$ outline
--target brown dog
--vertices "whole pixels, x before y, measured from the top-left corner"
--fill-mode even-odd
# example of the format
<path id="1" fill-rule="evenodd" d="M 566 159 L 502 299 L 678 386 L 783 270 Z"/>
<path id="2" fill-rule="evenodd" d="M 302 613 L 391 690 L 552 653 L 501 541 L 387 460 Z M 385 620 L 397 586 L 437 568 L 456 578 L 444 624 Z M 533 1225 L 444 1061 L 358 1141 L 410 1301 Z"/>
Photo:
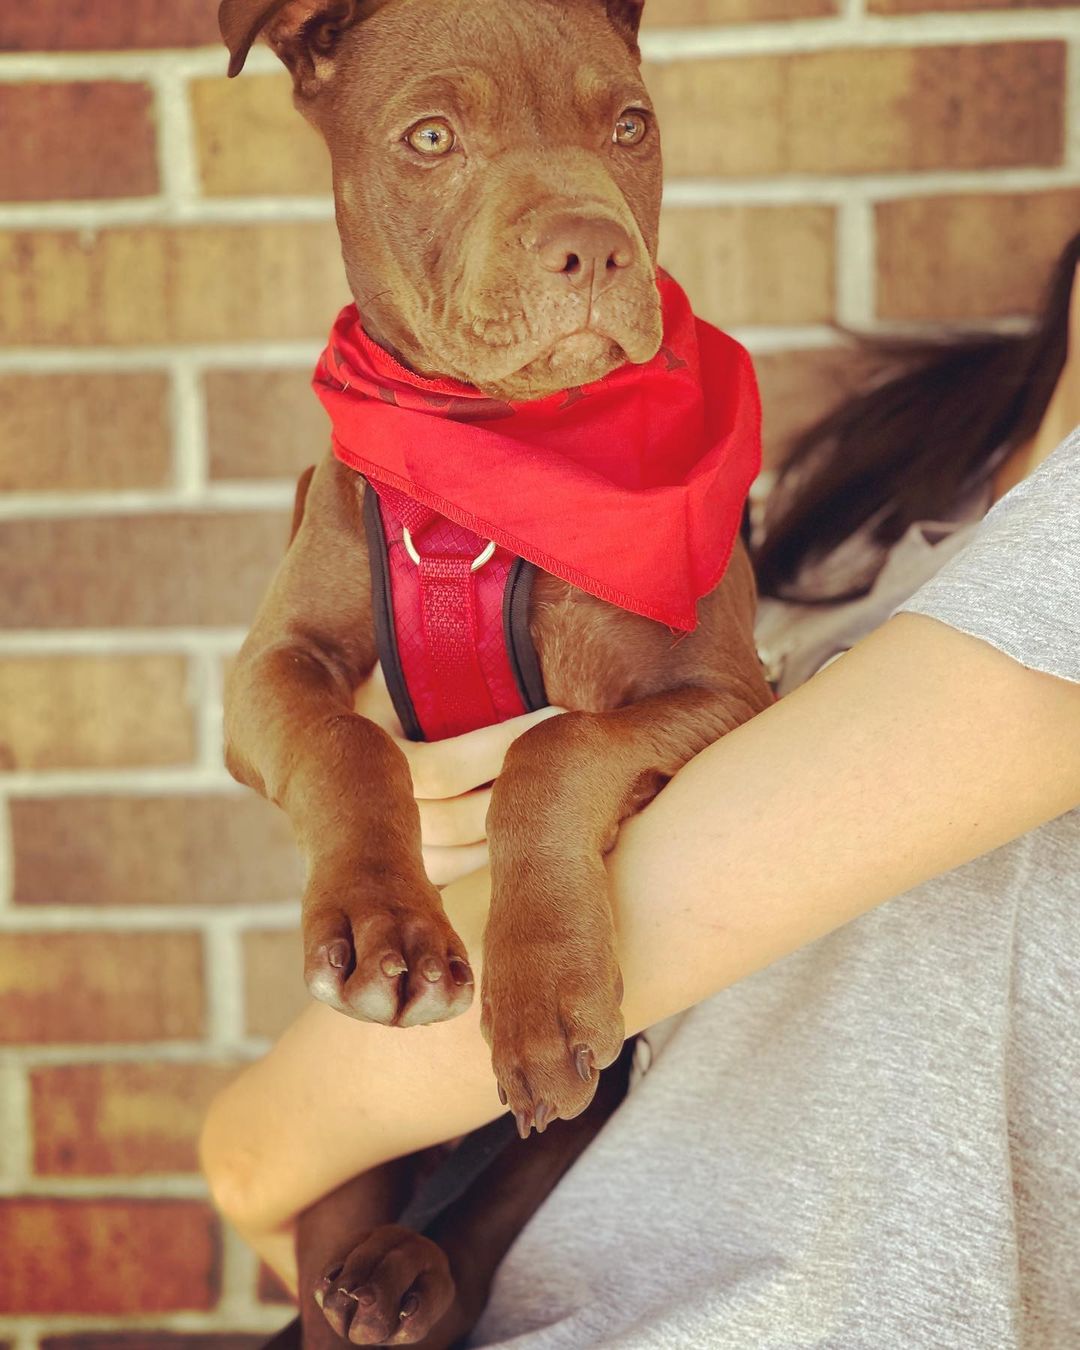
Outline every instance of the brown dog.
<path id="1" fill-rule="evenodd" d="M 636 38 L 640 0 L 223 0 L 220 24 L 237 74 L 254 39 L 264 35 L 294 75 L 296 104 L 329 144 L 346 273 L 369 334 L 402 363 L 425 375 L 448 375 L 504 399 L 530 399 L 599 379 L 626 361 L 646 363 L 659 349 L 661 319 L 654 276 L 661 186 L 660 148 L 640 70 Z M 738 548 L 721 584 L 699 604 L 697 629 L 676 643 L 668 629 L 542 575 L 534 588 L 529 624 L 550 701 L 574 710 L 535 727 L 514 743 L 495 788 L 489 820 L 493 895 L 485 941 L 483 1021 L 499 1083 L 523 1130 L 583 1111 L 622 1044 L 621 988 L 603 858 L 623 820 L 653 796 L 688 759 L 772 701 L 753 647 L 754 588 L 746 555 Z M 313 473 L 299 529 L 231 675 L 226 695 L 227 762 L 233 774 L 287 810 L 310 868 L 303 908 L 306 975 L 314 995 L 355 1016 L 406 1027 L 457 1015 L 474 995 L 468 959 L 421 864 L 418 817 L 406 760 L 383 730 L 353 713 L 353 695 L 377 660 L 358 475 L 328 456 Z M 611 130 L 630 110 L 645 120 L 647 134 L 631 147 L 615 144 Z M 437 142 L 457 137 L 469 152 L 441 156 Z M 419 126 L 435 154 L 422 156 L 408 138 Z"/>

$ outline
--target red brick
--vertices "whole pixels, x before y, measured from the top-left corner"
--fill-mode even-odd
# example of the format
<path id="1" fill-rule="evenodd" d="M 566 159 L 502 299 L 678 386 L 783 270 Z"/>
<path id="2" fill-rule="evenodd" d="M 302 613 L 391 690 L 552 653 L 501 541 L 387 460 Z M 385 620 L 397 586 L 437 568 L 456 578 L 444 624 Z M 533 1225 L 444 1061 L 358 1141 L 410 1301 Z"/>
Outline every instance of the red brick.
<path id="1" fill-rule="evenodd" d="M 98 627 L 247 626 L 287 548 L 289 512 L 238 512 L 205 514 L 196 512 L 66 519 L 26 519 L 5 524 L 5 587 L 0 596 L 0 627 L 33 628 Z"/>
<path id="2" fill-rule="evenodd" d="M 14 799 L 10 802 L 15 904 L 27 905 L 167 905 L 213 905 L 295 901 L 301 895 L 303 870 L 286 816 L 250 792 L 237 795 L 118 796 Z"/>
<path id="3" fill-rule="evenodd" d="M 816 349 L 772 352 L 755 355 L 754 362 L 762 395 L 765 467 L 775 467 L 782 462 L 794 437 L 859 388 L 869 379 L 874 363 L 869 354 L 855 345 Z"/>
<path id="4" fill-rule="evenodd" d="M 0 344 L 121 345 L 255 340 L 324 339 L 334 317 L 349 297 L 340 256 L 340 244 L 332 221 L 126 227 L 93 230 L 30 230 L 0 234 Z"/>
<path id="5" fill-rule="evenodd" d="M 111 1043 L 198 1038 L 204 1029 L 203 962 L 201 940 L 193 933 L 56 932 L 8 933 L 0 947 L 0 1044 Z"/>
<path id="6" fill-rule="evenodd" d="M 168 422 L 169 381 L 164 372 L 151 371 L 136 373 L 67 373 L 0 375 L 0 491 L 67 491 L 152 488 L 165 485 L 171 476 L 170 437 Z"/>
<path id="7" fill-rule="evenodd" d="M 311 389 L 311 369 L 276 369 L 264 370 L 214 370 L 205 376 L 210 470 L 213 479 L 293 478 L 324 455 L 329 444 L 329 421 Z"/>
<path id="8" fill-rule="evenodd" d="M 1035 313 L 1054 260 L 1080 225 L 1080 188 L 1024 195 L 1002 194 L 972 194 L 905 199 L 880 203 L 876 209 L 878 275 L 877 308 L 881 317 L 904 320 L 978 319 Z"/>
<path id="9" fill-rule="evenodd" d="M 294 108 L 290 76 L 284 74 L 250 75 L 238 82 L 218 77 L 193 81 L 191 88 L 192 108 L 203 192 L 209 196 L 256 194 L 283 195 L 330 195 L 332 188 L 330 158 L 323 139 Z"/>
<path id="10" fill-rule="evenodd" d="M 31 1072 L 31 1092 L 35 1172 L 41 1175 L 62 1176 L 133 1175 L 198 1171 L 197 1138 L 210 1099 L 237 1074 L 235 1064 L 151 1062 L 51 1067 Z"/>
<path id="11" fill-rule="evenodd" d="M 0 159 L 0 201 L 35 201 L 145 196 L 159 190 L 151 87 L 131 82 L 71 82 L 0 84 L 0 126 L 5 126 L 4 154 Z"/>
<path id="12" fill-rule="evenodd" d="M 246 1029 L 250 1035 L 277 1038 L 307 1006 L 309 999 L 303 980 L 303 956 L 299 932 L 295 930 L 250 931 L 243 937 Z"/>
<path id="13" fill-rule="evenodd" d="M 661 120 L 667 176 L 765 176 L 796 173 L 825 174 L 983 168 L 1061 163 L 1064 143 L 1065 47 L 1060 41 L 903 48 L 864 48 L 670 62 L 647 69 L 646 77 Z"/>
<path id="14" fill-rule="evenodd" d="M 32 4 L 13 3 L 0 6 L 0 51 L 77 50 L 148 48 L 216 44 L 219 40 L 216 18 L 219 0 L 113 0 L 33 0 Z"/>
<path id="15" fill-rule="evenodd" d="M 660 258 L 687 290 L 701 315 L 721 325 L 823 323 L 832 319 L 834 312 L 835 213 L 831 207 L 801 205 L 784 207 L 762 206 L 673 207 L 665 211 L 661 227 Z"/>
<path id="16" fill-rule="evenodd" d="M 219 1283 L 219 1240 L 216 1221 L 206 1205 L 191 1201 L 71 1200 L 18 1197 L 0 1200 L 0 1250 L 5 1251 L 5 1278 L 0 1284 L 0 1312 L 11 1314 L 76 1314 L 121 1315 L 209 1309 L 216 1300 Z"/>
<path id="17" fill-rule="evenodd" d="M 174 765 L 191 761 L 195 749 L 193 715 L 190 705 L 188 664 L 183 658 L 166 655 L 75 655 L 0 658 L 0 771 Z"/>

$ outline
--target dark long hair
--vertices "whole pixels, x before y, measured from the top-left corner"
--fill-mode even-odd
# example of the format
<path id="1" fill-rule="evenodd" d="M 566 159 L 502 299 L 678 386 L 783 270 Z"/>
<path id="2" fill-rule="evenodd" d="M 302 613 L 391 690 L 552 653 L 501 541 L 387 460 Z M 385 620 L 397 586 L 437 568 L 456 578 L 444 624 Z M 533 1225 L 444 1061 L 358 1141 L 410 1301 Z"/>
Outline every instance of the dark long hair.
<path id="1" fill-rule="evenodd" d="M 916 342 L 870 342 L 871 351 L 900 372 L 844 402 L 797 437 L 780 474 L 776 499 L 782 506 L 769 521 L 755 560 L 759 587 L 765 595 L 784 595 L 805 564 L 821 559 L 873 519 L 872 539 L 884 547 L 898 540 L 915 521 L 933 517 L 995 468 L 1001 453 L 1032 438 L 1039 429 L 1066 360 L 1071 295 L 1080 254 L 1080 233 L 1068 243 L 1056 264 L 1038 321 L 1025 334 L 986 334 Z"/>

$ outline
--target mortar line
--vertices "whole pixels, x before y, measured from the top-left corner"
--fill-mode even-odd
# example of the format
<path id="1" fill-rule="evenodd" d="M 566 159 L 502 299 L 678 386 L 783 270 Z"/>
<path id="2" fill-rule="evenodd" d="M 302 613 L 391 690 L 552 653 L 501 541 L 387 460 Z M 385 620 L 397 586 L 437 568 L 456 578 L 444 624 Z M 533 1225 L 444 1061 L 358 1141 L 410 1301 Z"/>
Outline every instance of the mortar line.
<path id="1" fill-rule="evenodd" d="M 83 518 L 112 515 L 221 512 L 225 513 L 291 509 L 295 494 L 295 480 L 253 480 L 246 482 L 204 484 L 198 492 L 178 488 L 109 492 L 13 492 L 0 496 L 0 520 Z"/>
<path id="2" fill-rule="evenodd" d="M 235 905 L 213 904 L 195 905 L 122 905 L 90 906 L 29 904 L 14 907 L 3 915 L 0 926 L 7 934 L 59 932 L 101 933 L 208 932 L 216 925 L 230 934 L 248 927 L 277 931 L 292 931 L 299 923 L 299 896 L 294 899 L 269 900 Z"/>
<path id="3" fill-rule="evenodd" d="M 234 654 L 245 637 L 245 629 L 192 629 L 179 627 L 145 631 L 139 630 L 105 629 L 11 630 L 0 634 L 0 655 L 96 654 L 177 653 L 192 655 L 205 651 L 221 655 Z"/>
<path id="4" fill-rule="evenodd" d="M 81 372 L 110 371 L 139 372 L 172 368 L 174 362 L 183 361 L 200 371 L 211 369 L 290 367 L 308 370 L 313 366 L 325 340 L 296 341 L 234 342 L 213 345 L 203 344 L 126 347 L 99 345 L 93 347 L 37 346 L 0 348 L 0 372 L 12 371 L 45 374 L 56 370 Z"/>
<path id="5" fill-rule="evenodd" d="M 163 1063 L 182 1065 L 194 1065 L 220 1061 L 222 1055 L 202 1041 L 185 1043 L 171 1042 L 152 1042 L 109 1044 L 88 1044 L 59 1043 L 51 1046 L 33 1046 L 8 1054 L 11 1060 L 29 1070 L 80 1065 Z M 266 1038 L 247 1037 L 230 1048 L 225 1061 L 243 1065 L 264 1055 L 272 1043 Z"/>
<path id="6" fill-rule="evenodd" d="M 182 497 L 198 501 L 205 500 L 209 487 L 207 438 L 203 386 L 197 365 L 183 356 L 178 356 L 171 362 L 171 408 L 173 465 L 175 489 Z"/>
<path id="7" fill-rule="evenodd" d="M 1078 16 L 1060 8 L 883 15 L 864 14 L 854 4 L 839 15 L 769 22 L 648 29 L 641 34 L 641 48 L 646 61 L 692 60 L 703 56 L 754 54 L 760 52 L 795 53 L 832 47 L 871 46 L 900 47 L 948 44 L 971 45 L 997 41 L 1057 39 L 1077 33 Z M 199 48 L 123 52 L 7 53 L 0 57 L 0 81 L 31 81 L 95 80 L 150 81 L 167 76 L 176 78 L 225 77 L 225 50 L 215 42 Z M 250 52 L 244 74 L 283 74 L 282 68 L 269 49 L 259 44 Z"/>
<path id="8" fill-rule="evenodd" d="M 1048 191 L 1080 185 L 1077 163 L 1070 157 L 1062 164 L 922 170 L 876 170 L 850 175 L 800 173 L 761 177 L 671 178 L 665 183 L 664 202 L 666 206 L 832 204 L 842 201 L 854 181 L 874 195 L 887 198 L 972 192 L 991 194 Z M 0 205 L 0 229 L 19 230 L 91 231 L 151 225 L 181 226 L 280 225 L 333 219 L 331 198 L 240 196 L 217 199 L 198 198 L 170 208 L 164 198 Z M 127 353 L 130 364 L 141 368 L 154 364 L 153 348 L 114 349 L 118 353 Z M 319 348 L 292 343 L 286 357 L 312 359 Z M 247 350 L 246 346 L 228 343 L 215 359 L 220 364 Z M 207 348 L 196 345 L 179 349 L 198 361 Z M 267 344 L 280 351 L 283 343 Z M 1075 74 L 1068 81 L 1075 86 Z"/>
<path id="9" fill-rule="evenodd" d="M 33 1148 L 29 1077 L 29 1070 L 13 1056 L 6 1052 L 0 1059 L 0 1119 L 4 1126 L 0 1142 L 0 1187 L 10 1187 L 17 1193 L 27 1185 L 33 1173 Z"/>
<path id="10" fill-rule="evenodd" d="M 873 206 L 860 192 L 853 192 L 840 208 L 837 214 L 835 265 L 836 271 L 836 309 L 838 321 L 845 327 L 866 328 L 875 318 L 875 247 Z"/>
<path id="11" fill-rule="evenodd" d="M 9 802 L 6 796 L 0 793 L 0 919 L 7 913 L 13 904 L 14 884 L 14 853 L 11 827 Z"/>
<path id="12" fill-rule="evenodd" d="M 163 197 L 168 209 L 175 211 L 187 201 L 199 197 L 200 187 L 196 142 L 187 77 L 174 66 L 164 65 L 150 78 L 155 100 L 158 165 Z"/>

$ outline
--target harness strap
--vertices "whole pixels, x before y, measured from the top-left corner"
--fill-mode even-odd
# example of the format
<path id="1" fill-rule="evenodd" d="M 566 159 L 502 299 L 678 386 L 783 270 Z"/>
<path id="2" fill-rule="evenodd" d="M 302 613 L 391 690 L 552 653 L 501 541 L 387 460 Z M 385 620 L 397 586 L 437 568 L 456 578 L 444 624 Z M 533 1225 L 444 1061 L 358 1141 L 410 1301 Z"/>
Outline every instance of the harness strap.
<path id="1" fill-rule="evenodd" d="M 365 517 L 372 567 L 377 639 L 388 686 L 406 734 L 412 739 L 442 740 L 546 705 L 546 696 L 527 626 L 528 595 L 533 571 L 529 564 L 385 484 L 370 481 L 371 492 L 365 494 Z"/>

